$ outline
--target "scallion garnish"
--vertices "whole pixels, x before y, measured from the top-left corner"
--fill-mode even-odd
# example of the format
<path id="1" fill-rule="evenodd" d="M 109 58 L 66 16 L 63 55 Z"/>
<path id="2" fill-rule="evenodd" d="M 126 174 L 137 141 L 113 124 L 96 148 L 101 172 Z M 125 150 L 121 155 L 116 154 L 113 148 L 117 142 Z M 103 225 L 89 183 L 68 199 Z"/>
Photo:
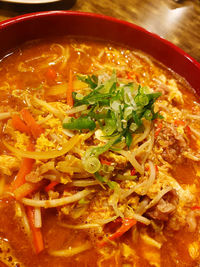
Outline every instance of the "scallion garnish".
<path id="1" fill-rule="evenodd" d="M 80 97 L 77 93 L 73 93 L 74 106 L 87 105 L 88 108 L 77 118 L 71 118 L 67 123 L 63 123 L 64 128 L 72 130 L 95 130 L 96 127 L 101 128 L 103 135 L 110 140 L 103 146 L 93 147 L 86 151 L 83 160 L 84 169 L 91 173 L 95 173 L 95 177 L 100 181 L 105 183 L 104 179 L 98 172 L 101 165 L 98 156 L 110 149 L 114 149 L 114 145 L 122 140 L 122 136 L 125 138 L 125 142 L 128 148 L 132 145 L 133 134 L 141 133 L 144 129 L 143 121 L 147 120 L 151 121 L 162 117 L 158 112 L 154 112 L 154 103 L 161 94 L 160 92 L 152 93 L 149 87 L 143 87 L 136 83 L 128 83 L 126 84 L 118 82 L 115 69 L 111 76 L 107 81 L 103 82 L 100 81 L 99 77 L 92 75 L 83 75 L 78 77 L 81 81 L 87 83 L 91 90 L 90 93 L 85 96 Z M 109 185 L 108 180 L 107 183 Z"/>

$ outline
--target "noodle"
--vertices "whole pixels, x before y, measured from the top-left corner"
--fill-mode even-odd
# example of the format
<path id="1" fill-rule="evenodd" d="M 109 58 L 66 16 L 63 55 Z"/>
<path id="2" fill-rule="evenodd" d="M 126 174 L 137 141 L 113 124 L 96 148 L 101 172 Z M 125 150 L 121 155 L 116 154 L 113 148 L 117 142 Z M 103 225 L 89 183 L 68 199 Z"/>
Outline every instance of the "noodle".
<path id="1" fill-rule="evenodd" d="M 85 189 L 85 190 L 79 192 L 71 196 L 65 197 L 59 199 L 47 200 L 37 200 L 25 198 L 22 199 L 22 203 L 28 206 L 37 207 L 50 208 L 57 207 L 72 203 L 77 201 L 87 196 L 93 192 L 93 191 Z"/>
<path id="2" fill-rule="evenodd" d="M 20 150 L 11 146 L 11 145 L 5 142 L 4 143 L 5 146 L 12 152 L 18 156 L 23 157 L 35 159 L 39 159 L 39 160 L 43 159 L 47 159 L 54 158 L 61 156 L 71 150 L 75 144 L 79 141 L 79 137 L 77 134 L 76 136 L 72 137 L 67 143 L 63 144 L 63 148 L 60 150 L 51 151 L 47 152 L 40 152 L 22 151 Z"/>
<path id="3" fill-rule="evenodd" d="M 0 113 L 0 120 L 2 120 L 7 119 L 11 117 L 11 113 L 9 112 L 3 112 L 5 113 Z"/>
<path id="4" fill-rule="evenodd" d="M 102 227 L 98 224 L 91 224 L 87 223 L 89 224 L 77 225 L 71 225 L 64 223 L 59 223 L 59 225 L 65 228 L 74 229 L 86 229 L 91 228 Z"/>
<path id="5" fill-rule="evenodd" d="M 59 250 L 55 251 L 51 251 L 48 253 L 52 256 L 67 257 L 71 257 L 85 251 L 90 249 L 91 247 L 92 246 L 88 243 L 86 243 L 84 244 L 73 248 L 71 247 L 67 249 Z"/>

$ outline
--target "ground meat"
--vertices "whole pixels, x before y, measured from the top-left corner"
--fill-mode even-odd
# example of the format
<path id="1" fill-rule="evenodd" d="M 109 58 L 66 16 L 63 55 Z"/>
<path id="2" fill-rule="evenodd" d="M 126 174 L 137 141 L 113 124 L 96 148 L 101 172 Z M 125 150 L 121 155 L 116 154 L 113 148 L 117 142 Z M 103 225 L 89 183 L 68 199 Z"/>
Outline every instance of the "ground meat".
<path id="1" fill-rule="evenodd" d="M 161 130 L 156 140 L 156 145 L 161 146 L 163 150 L 162 155 L 163 159 L 170 163 L 174 162 L 175 161 L 181 161 L 181 153 L 187 149 L 187 145 L 186 141 L 183 136 L 179 133 L 178 133 L 176 128 L 174 125 L 167 123 L 165 123 L 165 124 Z"/>
<path id="2" fill-rule="evenodd" d="M 150 217 L 157 220 L 166 221 L 169 219 L 169 215 L 173 214 L 176 209 L 178 202 L 178 196 L 175 190 L 171 190 L 171 191 L 161 198 L 157 205 L 148 211 L 147 214 Z"/>

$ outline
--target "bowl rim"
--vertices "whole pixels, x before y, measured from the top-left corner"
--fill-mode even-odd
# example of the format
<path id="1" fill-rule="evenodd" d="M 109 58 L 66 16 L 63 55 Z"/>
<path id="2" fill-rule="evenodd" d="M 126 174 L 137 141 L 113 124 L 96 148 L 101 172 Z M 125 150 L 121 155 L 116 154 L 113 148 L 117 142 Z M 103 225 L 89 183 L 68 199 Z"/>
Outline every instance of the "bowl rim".
<path id="1" fill-rule="evenodd" d="M 118 24 L 122 24 L 125 26 L 130 27 L 142 32 L 147 35 L 157 39 L 159 41 L 168 46 L 174 50 L 179 54 L 184 57 L 192 63 L 199 71 L 200 73 L 200 63 L 181 48 L 169 41 L 157 34 L 147 30 L 144 28 L 138 25 L 131 22 L 130 22 L 106 15 L 89 12 L 78 11 L 68 10 L 54 10 L 52 11 L 45 11 L 29 13 L 13 17 L 6 20 L 0 22 L 0 31 L 3 29 L 19 22 L 25 21 L 39 17 L 53 16 L 57 15 L 76 16 L 83 16 L 93 18 L 97 18 L 99 19 L 117 23 Z"/>

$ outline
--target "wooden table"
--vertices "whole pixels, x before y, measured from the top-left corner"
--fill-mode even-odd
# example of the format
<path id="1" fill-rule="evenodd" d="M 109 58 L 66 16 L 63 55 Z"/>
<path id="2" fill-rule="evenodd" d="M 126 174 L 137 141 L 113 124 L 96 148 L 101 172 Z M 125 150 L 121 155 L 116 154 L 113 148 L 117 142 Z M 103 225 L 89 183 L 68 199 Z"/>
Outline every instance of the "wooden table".
<path id="1" fill-rule="evenodd" d="M 63 0 L 62 3 L 51 6 L 46 6 L 45 9 L 67 9 L 98 13 L 108 15 L 134 23 L 143 27 L 152 32 L 156 33 L 170 41 L 178 46 L 200 62 L 200 0 L 184 0 L 176 2 L 172 0 L 76 0 Z M 34 11 L 36 11 L 26 7 L 22 10 L 19 6 L 0 3 L 0 20 L 1 20 L 23 13 Z M 71 7 L 69 1 L 75 1 Z"/>

